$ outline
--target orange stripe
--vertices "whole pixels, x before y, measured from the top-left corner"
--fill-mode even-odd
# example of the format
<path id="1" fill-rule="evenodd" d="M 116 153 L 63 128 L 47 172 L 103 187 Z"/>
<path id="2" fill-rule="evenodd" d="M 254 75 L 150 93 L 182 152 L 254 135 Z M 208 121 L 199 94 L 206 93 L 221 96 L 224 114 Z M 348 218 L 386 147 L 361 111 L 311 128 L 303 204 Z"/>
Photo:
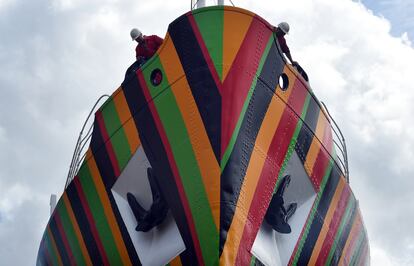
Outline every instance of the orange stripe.
<path id="1" fill-rule="evenodd" d="M 225 6 L 223 29 L 223 67 L 223 71 L 222 80 L 226 80 L 225 79 L 230 69 L 243 41 L 251 23 L 253 19 L 254 13 L 250 16 L 246 16 L 246 14 L 230 9 L 226 13 L 226 8 Z"/>
<path id="2" fill-rule="evenodd" d="M 58 251 L 55 240 L 54 239 L 52 232 L 51 233 L 50 228 L 48 225 L 47 230 L 47 231 L 49 238 L 50 242 L 51 240 L 52 248 L 53 248 L 55 253 L 58 260 L 58 264 L 61 265 L 63 265 L 61 257 L 59 252 Z"/>
<path id="3" fill-rule="evenodd" d="M 321 148 L 321 144 L 317 136 L 318 135 L 323 137 L 324 130 L 325 128 L 325 124 L 323 123 L 324 115 L 320 112 L 318 119 L 317 125 L 314 137 L 313 138 L 308 152 L 306 156 L 306 159 L 304 164 L 305 168 L 306 171 L 309 176 L 312 176 L 312 171 L 318 154 Z"/>
<path id="4" fill-rule="evenodd" d="M 361 228 L 362 223 L 360 215 L 357 215 L 357 218 L 355 222 L 352 227 L 351 231 L 345 245 L 339 261 L 338 265 L 348 265 L 350 262 L 348 257 L 347 254 L 350 253 L 351 244 L 352 240 L 358 236 L 359 235 L 358 233 Z"/>
<path id="5" fill-rule="evenodd" d="M 308 263 L 308 265 L 315 265 L 325 239 L 329 229 L 330 224 L 336 209 L 342 192 L 345 185 L 344 177 L 340 176 L 339 183 L 336 189 L 328 210 L 326 215 L 320 232 L 316 243 L 312 252 L 311 258 L 310 259 Z"/>
<path id="6" fill-rule="evenodd" d="M 278 96 L 287 104 L 292 91 L 296 80 L 298 78 L 293 74 L 292 70 L 287 66 L 289 65 L 285 65 L 283 71 L 288 77 L 289 82 L 287 88 L 284 92 L 281 88 L 278 83 L 275 91 L 277 95 Z"/>
<path id="7" fill-rule="evenodd" d="M 171 266 L 181 266 L 182 264 L 180 257 L 181 256 L 178 256 L 174 258 L 169 264 Z"/>
<path id="8" fill-rule="evenodd" d="M 273 96 L 266 114 L 263 121 L 262 126 L 259 131 L 244 180 L 243 184 L 240 191 L 240 195 L 238 200 L 233 219 L 228 232 L 226 242 L 220 260 L 220 265 L 234 265 L 243 232 L 247 219 L 248 211 L 254 196 L 257 184 L 264 164 L 267 159 L 267 154 L 274 135 L 277 129 L 286 105 L 277 96 Z"/>
<path id="9" fill-rule="evenodd" d="M 317 125 L 315 132 L 315 136 L 320 140 L 322 141 L 325 133 L 327 121 L 326 118 L 322 112 L 320 112 L 319 115 Z"/>
<path id="10" fill-rule="evenodd" d="M 64 204 L 68 212 L 69 217 L 74 229 L 80 248 L 83 256 L 86 262 L 86 265 L 92 265 L 92 262 L 88 252 L 82 235 L 78 224 L 73 211 L 67 195 L 65 192 L 63 195 Z"/>
<path id="11" fill-rule="evenodd" d="M 200 114 L 197 106 L 192 94 L 191 89 L 184 75 L 184 71 L 181 66 L 178 56 L 172 42 L 167 42 L 164 48 L 164 52 L 160 56 L 160 60 L 163 65 L 166 74 L 176 101 L 182 115 L 198 165 L 203 181 L 204 186 L 215 223 L 217 230 L 219 229 L 220 219 L 220 168 L 217 160 L 213 159 L 215 156 L 207 134 Z M 170 77 L 177 77 L 184 76 L 176 82 L 170 80 Z"/>
<path id="12" fill-rule="evenodd" d="M 123 265 L 133 265 L 130 259 L 117 222 L 115 217 L 107 194 L 101 177 L 95 161 L 94 157 L 91 157 L 87 162 L 87 164 L 91 173 L 92 177 L 94 183 L 100 199 L 104 210 L 105 215 L 107 219 L 118 250 L 123 263 Z M 87 151 L 90 152 L 90 150 Z"/>
<path id="13" fill-rule="evenodd" d="M 131 154 L 134 154 L 136 150 L 140 145 L 140 141 L 136 125 L 129 108 L 123 91 L 120 87 L 115 95 L 114 92 L 113 100 L 122 126 L 126 135 L 130 148 Z"/>

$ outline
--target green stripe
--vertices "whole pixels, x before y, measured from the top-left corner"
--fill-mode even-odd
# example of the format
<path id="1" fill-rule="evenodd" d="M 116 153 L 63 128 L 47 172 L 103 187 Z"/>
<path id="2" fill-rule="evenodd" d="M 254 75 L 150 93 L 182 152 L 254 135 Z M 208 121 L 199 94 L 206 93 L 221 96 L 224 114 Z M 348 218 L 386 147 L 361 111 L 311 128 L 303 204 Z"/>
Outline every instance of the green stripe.
<path id="1" fill-rule="evenodd" d="M 105 105 L 101 110 L 107 132 L 110 138 L 114 151 L 115 155 L 117 159 L 120 170 L 122 171 L 127 164 L 132 155 L 128 141 L 117 112 L 113 99 L 108 100 Z"/>
<path id="2" fill-rule="evenodd" d="M 115 154 L 117 158 L 118 163 L 121 173 L 124 168 L 125 168 L 132 156 L 131 150 L 123 128 L 119 128 L 121 129 L 115 133 L 111 138 L 111 142 L 114 149 Z"/>
<path id="3" fill-rule="evenodd" d="M 255 266 L 256 262 L 256 257 L 254 256 L 251 257 L 250 266 Z"/>
<path id="4" fill-rule="evenodd" d="M 306 225 L 303 235 L 298 245 L 298 248 L 293 260 L 292 265 L 296 265 L 302 250 L 304 244 L 309 233 L 311 224 L 312 224 L 314 218 L 317 211 L 318 205 L 319 203 L 324 190 L 328 179 L 332 170 L 333 165 L 333 161 L 334 160 L 330 159 L 329 164 L 325 171 L 325 174 L 321 183 L 319 192 L 317 194 L 313 207 L 311 211 L 308 219 Z"/>
<path id="5" fill-rule="evenodd" d="M 350 265 L 356 265 L 356 262 L 359 261 L 361 254 L 363 250 L 363 245 L 365 241 L 365 235 L 363 230 L 360 231 L 362 232 L 360 235 L 358 239 L 358 241 L 356 245 L 356 248 L 352 254 L 351 260 L 350 261 Z"/>
<path id="6" fill-rule="evenodd" d="M 150 92 L 154 100 L 154 104 L 164 129 L 173 154 L 190 208 L 199 240 L 204 261 L 206 265 L 213 265 L 218 263 L 218 251 L 219 237 L 208 200 L 198 164 L 193 149 L 182 115 L 178 106 L 174 95 L 171 89 L 167 89 L 161 94 L 155 97 L 159 92 L 158 86 L 154 88 L 149 81 L 150 73 L 147 69 L 159 68 L 164 73 L 165 73 L 159 60 L 159 58 L 155 58 L 151 65 L 144 70 L 144 75 Z M 169 86 L 166 75 L 164 77 L 160 87 Z"/>
<path id="7" fill-rule="evenodd" d="M 303 106 L 301 115 L 298 120 L 295 131 L 288 147 L 288 150 L 279 173 L 277 181 L 275 185 L 274 191 L 275 193 L 281 180 L 281 178 L 285 171 L 285 169 L 292 155 L 296 145 L 298 136 L 303 125 L 305 117 L 307 113 L 311 97 L 309 93 L 308 93 L 305 99 L 304 105 Z M 287 104 L 286 108 L 290 108 Z"/>
<path id="8" fill-rule="evenodd" d="M 51 237 L 48 231 L 49 230 L 46 230 L 45 235 L 45 240 L 47 243 L 48 248 L 50 256 L 51 256 L 54 265 L 59 265 L 58 260 L 58 254 L 56 254 L 57 250 L 54 249 L 53 246 Z"/>
<path id="9" fill-rule="evenodd" d="M 60 215 L 62 226 L 68 240 L 70 247 L 75 258 L 77 266 L 78 265 L 84 265 L 87 263 L 86 262 L 83 256 L 79 245 L 79 241 L 76 236 L 73 225 L 72 224 L 65 204 L 63 200 L 60 200 L 57 206 L 58 215 Z"/>
<path id="10" fill-rule="evenodd" d="M 208 12 L 203 11 L 201 12 L 193 12 L 193 16 L 196 22 L 210 56 L 213 62 L 219 77 L 222 82 L 223 74 L 223 45 L 224 23 L 224 7 L 210 7 Z"/>
<path id="11" fill-rule="evenodd" d="M 79 179 L 94 220 L 98 233 L 103 245 L 108 258 L 111 265 L 122 265 L 122 261 L 119 252 L 118 252 L 112 232 L 105 215 L 103 207 L 98 194 L 89 169 L 87 165 L 88 164 L 84 164 L 79 171 Z"/>
<path id="12" fill-rule="evenodd" d="M 223 157 L 221 161 L 221 172 L 223 171 L 230 157 L 231 153 L 233 149 L 239 133 L 240 129 L 242 123 L 247 109 L 257 83 L 258 76 L 261 72 L 268 54 L 273 43 L 273 36 L 270 36 L 268 42 L 261 59 L 257 70 L 248 93 L 241 112 L 234 130 L 228 145 L 223 155 Z"/>
<path id="13" fill-rule="evenodd" d="M 349 221 L 352 215 L 352 212 L 355 207 L 355 199 L 354 199 L 351 194 L 350 198 L 351 197 L 348 203 L 339 228 L 338 229 L 332 246 L 331 247 L 330 252 L 327 259 L 325 263 L 325 265 L 330 265 L 330 263 L 333 257 L 333 255 L 335 251 L 339 240 L 343 233 L 343 231 L 346 225 Z"/>

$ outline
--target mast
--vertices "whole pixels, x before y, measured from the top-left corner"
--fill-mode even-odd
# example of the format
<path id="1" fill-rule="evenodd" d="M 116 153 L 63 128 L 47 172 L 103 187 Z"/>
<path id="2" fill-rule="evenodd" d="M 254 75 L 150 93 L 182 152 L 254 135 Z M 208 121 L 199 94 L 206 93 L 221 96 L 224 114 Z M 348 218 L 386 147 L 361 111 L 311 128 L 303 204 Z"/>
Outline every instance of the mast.
<path id="1" fill-rule="evenodd" d="M 191 7 L 193 10 L 193 7 L 197 9 L 197 8 L 201 8 L 207 6 L 206 0 L 192 0 L 191 3 Z M 217 5 L 224 5 L 225 0 L 217 0 Z"/>
<path id="2" fill-rule="evenodd" d="M 198 0 L 197 3 L 196 9 L 197 8 L 201 8 L 206 6 L 206 1 L 204 0 Z"/>

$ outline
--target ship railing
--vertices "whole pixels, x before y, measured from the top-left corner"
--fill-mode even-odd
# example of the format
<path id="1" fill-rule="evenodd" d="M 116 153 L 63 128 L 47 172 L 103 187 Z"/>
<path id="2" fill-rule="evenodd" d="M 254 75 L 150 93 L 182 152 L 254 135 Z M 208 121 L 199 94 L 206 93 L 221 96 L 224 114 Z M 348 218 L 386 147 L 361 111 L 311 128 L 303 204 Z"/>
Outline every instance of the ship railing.
<path id="1" fill-rule="evenodd" d="M 336 149 L 340 153 L 337 153 L 336 160 L 337 165 L 339 163 L 342 170 L 344 174 L 346 180 L 349 184 L 349 172 L 348 161 L 346 144 L 345 139 L 338 125 L 330 113 L 326 105 L 321 100 L 321 103 L 327 114 L 331 122 L 331 128 L 334 133 L 333 140 L 334 145 Z"/>
<path id="2" fill-rule="evenodd" d="M 93 106 L 88 115 L 83 125 L 78 137 L 73 154 L 66 181 L 65 186 L 65 190 L 77 173 L 82 162 L 86 155 L 86 150 L 87 145 L 90 141 L 92 135 L 93 123 L 91 117 L 99 103 L 100 103 L 102 99 L 106 99 L 110 97 L 109 95 L 105 94 L 100 96 Z M 85 131 L 86 127 L 87 129 L 86 134 Z M 83 155 L 81 158 L 81 153 Z"/>
<path id="3" fill-rule="evenodd" d="M 335 157 L 330 154 L 331 158 L 333 159 L 335 163 L 342 171 L 347 182 L 349 183 L 349 172 L 347 152 L 346 146 L 345 139 L 339 127 L 329 112 L 327 107 L 323 102 L 318 100 L 316 96 L 313 93 L 309 83 L 308 77 L 305 71 L 300 66 L 301 72 L 298 68 L 297 69 L 298 65 L 294 66 L 292 64 L 291 68 L 295 71 L 297 77 L 300 78 L 307 89 L 311 94 L 322 110 L 322 108 L 327 112 L 325 112 L 329 119 L 333 123 L 330 123 L 332 131 L 334 132 L 333 141 L 335 148 L 338 152 Z M 273 38 L 275 42 L 279 53 L 283 59 L 286 64 L 288 64 L 287 58 L 285 56 L 281 51 L 280 45 L 276 37 Z"/>

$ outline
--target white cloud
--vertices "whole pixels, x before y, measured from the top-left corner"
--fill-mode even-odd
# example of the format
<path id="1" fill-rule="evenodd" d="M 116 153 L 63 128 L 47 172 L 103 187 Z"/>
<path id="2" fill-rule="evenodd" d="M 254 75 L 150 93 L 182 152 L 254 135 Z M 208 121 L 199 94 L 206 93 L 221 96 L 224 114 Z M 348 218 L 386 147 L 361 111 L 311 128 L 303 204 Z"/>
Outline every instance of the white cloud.
<path id="1" fill-rule="evenodd" d="M 0 191 L 0 210 L 2 215 L 5 219 L 10 220 L 14 219 L 13 212 L 22 205 L 22 203 L 30 199 L 30 189 L 23 185 L 17 183 L 10 187 L 2 186 L 2 189 Z"/>
<path id="2" fill-rule="evenodd" d="M 90 1 L 66 0 L 12 1 L 0 1 L 0 36 L 8 36 L 0 44 L 0 88 L 2 96 L 0 100 L 0 211 L 0 246 L 7 244 L 20 252 L 27 251 L 17 264 L 30 266 L 35 260 L 35 254 L 48 217 L 48 203 L 50 194 L 62 191 L 77 134 L 90 108 L 99 95 L 113 92 L 121 82 L 125 71 L 134 58 L 134 43 L 129 40 L 129 28 L 138 27 L 146 33 L 164 36 L 168 23 L 189 9 L 189 3 L 169 1 Z M 375 16 L 361 4 L 346 0 L 295 0 L 282 2 L 249 0 L 233 2 L 254 11 L 275 25 L 283 19 L 291 24 L 291 34 L 287 37 L 294 59 L 300 62 L 310 76 L 311 84 L 317 96 L 326 103 L 346 136 L 350 159 L 351 185 L 360 203 L 370 239 L 373 265 L 396 265 L 413 263 L 414 222 L 414 204 L 411 199 L 412 178 L 414 171 L 411 166 L 414 158 L 414 126 L 412 120 L 414 93 L 412 86 L 414 82 L 414 51 L 406 34 L 394 38 L 390 34 L 391 25 L 386 19 Z M 0 264 L 10 265 L 18 254 L 11 251 L 0 253 Z"/>

